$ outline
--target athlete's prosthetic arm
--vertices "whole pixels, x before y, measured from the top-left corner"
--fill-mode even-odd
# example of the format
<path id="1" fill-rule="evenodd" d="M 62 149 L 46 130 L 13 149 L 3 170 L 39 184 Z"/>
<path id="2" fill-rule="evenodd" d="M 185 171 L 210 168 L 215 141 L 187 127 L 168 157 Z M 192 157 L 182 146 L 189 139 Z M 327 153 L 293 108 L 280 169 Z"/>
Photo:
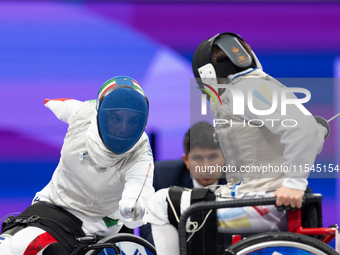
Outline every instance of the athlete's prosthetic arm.
<path id="1" fill-rule="evenodd" d="M 154 194 L 154 189 L 152 184 L 153 178 L 153 174 L 154 166 L 153 161 L 150 157 L 146 157 L 141 159 L 128 170 L 125 176 L 125 185 L 119 205 L 121 215 L 120 219 L 127 227 L 131 228 L 135 228 L 143 225 L 147 223 L 146 215 L 147 211 L 147 205 L 150 199 Z"/>
<path id="2" fill-rule="evenodd" d="M 44 101 L 44 105 L 52 111 L 56 116 L 60 120 L 69 124 L 73 116 L 76 112 L 76 111 L 85 103 L 74 99 L 57 98 L 59 99 L 45 99 Z"/>
<path id="3" fill-rule="evenodd" d="M 283 186 L 293 189 L 301 190 L 305 191 L 308 184 L 307 179 L 309 175 L 309 171 L 305 171 L 308 167 L 312 167 L 314 163 L 317 154 L 321 152 L 323 146 L 324 138 L 326 137 L 327 131 L 323 126 L 318 125 L 316 121 L 312 115 L 306 115 L 293 104 L 287 104 L 287 108 L 286 115 L 283 115 L 279 106 L 271 115 L 263 115 L 255 114 L 246 107 L 245 108 L 245 115 L 241 116 L 247 120 L 255 120 L 251 122 L 256 124 L 256 119 L 259 120 L 263 120 L 259 124 L 263 123 L 272 133 L 281 135 L 281 139 L 280 142 L 285 145 L 284 156 L 286 161 L 282 164 L 290 169 L 296 169 L 296 172 L 292 171 L 286 174 L 287 178 L 283 182 Z M 255 109 L 262 110 L 268 110 L 270 107 L 261 96 L 253 96 L 257 93 L 252 92 L 253 105 Z M 273 90 L 278 90 L 279 88 L 276 84 L 269 82 L 265 85 L 270 95 L 273 95 Z M 296 99 L 296 96 L 292 93 L 287 93 L 287 98 Z M 239 85 L 239 87 L 246 93 L 248 86 Z M 232 97 L 230 96 L 229 106 L 232 106 Z M 304 169 L 300 172 L 300 166 Z M 257 91 L 261 92 L 258 87 Z M 286 127 L 288 126 L 295 126 L 293 127 Z"/>

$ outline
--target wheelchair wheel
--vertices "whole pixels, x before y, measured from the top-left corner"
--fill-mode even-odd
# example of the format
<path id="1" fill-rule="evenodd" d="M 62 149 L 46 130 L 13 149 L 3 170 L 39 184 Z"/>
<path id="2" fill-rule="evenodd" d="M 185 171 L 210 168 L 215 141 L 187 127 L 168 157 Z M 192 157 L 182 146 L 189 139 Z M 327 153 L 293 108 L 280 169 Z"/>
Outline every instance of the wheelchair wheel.
<path id="1" fill-rule="evenodd" d="M 244 255 L 248 254 L 255 255 L 287 255 L 285 254 L 294 255 L 338 255 L 338 253 L 328 245 L 314 238 L 300 234 L 284 232 L 277 232 L 275 233 L 264 233 L 251 236 L 231 246 L 219 255 Z"/>
<path id="2" fill-rule="evenodd" d="M 123 233 L 121 234 L 117 234 L 106 237 L 98 241 L 97 244 L 102 244 L 107 243 L 116 244 L 119 248 L 121 250 L 121 254 L 130 254 L 153 255 L 157 255 L 156 250 L 154 246 L 144 239 L 139 237 L 132 234 Z M 98 252 L 98 250 L 90 250 L 84 255 L 110 254 L 114 255 L 118 254 L 113 251 L 113 250 L 109 252 L 105 251 L 106 252 Z"/>

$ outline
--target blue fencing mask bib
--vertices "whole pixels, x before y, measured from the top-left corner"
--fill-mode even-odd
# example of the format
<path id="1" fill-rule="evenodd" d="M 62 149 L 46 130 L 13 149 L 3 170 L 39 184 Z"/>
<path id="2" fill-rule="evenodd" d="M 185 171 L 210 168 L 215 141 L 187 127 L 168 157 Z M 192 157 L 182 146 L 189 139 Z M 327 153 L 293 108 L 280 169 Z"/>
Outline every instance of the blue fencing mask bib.
<path id="1" fill-rule="evenodd" d="M 147 123 L 149 106 L 147 98 L 146 98 L 142 89 L 138 83 L 130 77 L 122 76 L 117 76 L 104 83 L 98 94 L 97 101 L 97 122 L 99 135 L 107 148 L 115 154 L 121 154 L 132 148 L 140 138 L 144 131 Z"/>

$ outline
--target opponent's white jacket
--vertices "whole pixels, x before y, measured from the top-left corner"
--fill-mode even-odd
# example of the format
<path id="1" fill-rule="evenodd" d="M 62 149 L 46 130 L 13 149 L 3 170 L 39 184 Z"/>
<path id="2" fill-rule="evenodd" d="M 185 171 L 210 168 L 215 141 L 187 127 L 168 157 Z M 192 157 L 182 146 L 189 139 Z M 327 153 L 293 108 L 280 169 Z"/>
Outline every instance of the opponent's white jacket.
<path id="1" fill-rule="evenodd" d="M 222 105 L 211 98 L 211 111 L 215 119 L 219 119 L 219 123 L 227 121 L 229 123 L 217 125 L 216 132 L 223 152 L 226 158 L 227 165 L 236 166 L 237 172 L 227 171 L 228 184 L 222 187 L 220 191 L 223 197 L 229 197 L 234 186 L 235 196 L 251 192 L 273 191 L 283 186 L 294 189 L 305 190 L 308 184 L 307 178 L 309 174 L 308 168 L 313 165 L 317 154 L 321 152 L 326 132 L 325 128 L 318 125 L 313 116 L 305 114 L 294 105 L 287 105 L 287 115 L 283 115 L 280 102 L 280 92 L 278 92 L 278 106 L 273 114 L 267 115 L 259 115 L 256 110 L 248 108 L 248 90 L 252 89 L 251 96 L 253 108 L 260 110 L 270 110 L 274 92 L 286 87 L 259 69 L 249 69 L 245 71 L 228 77 L 228 84 L 243 92 L 244 98 L 244 114 L 233 115 L 233 97 L 231 91 L 227 89 L 220 96 Z M 294 93 L 287 93 L 287 98 L 296 99 Z M 272 169 L 274 173 L 269 174 Z M 257 168 L 258 172 L 254 172 Z"/>
<path id="2" fill-rule="evenodd" d="M 139 200 L 146 206 L 149 199 L 154 193 L 154 189 L 152 185 L 154 162 L 147 135 L 144 133 L 136 144 L 128 151 L 122 154 L 117 155 L 108 150 L 101 140 L 98 133 L 96 115 L 97 117 L 95 101 L 89 101 L 83 102 L 76 100 L 50 100 L 45 105 L 61 120 L 69 124 L 68 131 L 64 140 L 59 163 L 54 173 L 50 183 L 45 187 L 43 191 L 37 194 L 36 200 L 42 199 L 38 196 L 48 192 L 49 200 L 54 204 L 62 207 L 73 213 L 84 221 L 94 218 L 100 218 L 108 216 L 117 219 L 117 212 L 121 203 L 126 199 L 132 198 L 136 199 L 141 189 L 150 166 L 149 174 Z M 146 223 L 145 218 L 131 224 L 125 224 L 129 227 L 136 227 Z"/>

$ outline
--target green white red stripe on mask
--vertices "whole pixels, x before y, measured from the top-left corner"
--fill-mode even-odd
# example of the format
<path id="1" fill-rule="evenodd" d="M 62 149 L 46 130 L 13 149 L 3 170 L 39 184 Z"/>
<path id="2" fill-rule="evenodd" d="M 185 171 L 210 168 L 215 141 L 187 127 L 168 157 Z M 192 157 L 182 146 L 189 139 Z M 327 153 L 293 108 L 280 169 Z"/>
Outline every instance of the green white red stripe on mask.
<path id="1" fill-rule="evenodd" d="M 109 80 L 101 87 L 101 88 L 98 93 L 97 99 L 100 101 L 103 95 L 110 89 L 117 85 L 115 80 L 114 78 Z M 137 81 L 133 80 L 133 84 L 135 89 L 143 95 L 145 95 L 145 94 L 142 88 Z"/>
<path id="2" fill-rule="evenodd" d="M 116 82 L 115 79 L 111 79 L 107 81 L 101 88 L 98 93 L 98 96 L 97 97 L 99 101 L 100 101 L 103 95 L 110 89 L 115 86 L 116 86 Z"/>
<path id="3" fill-rule="evenodd" d="M 134 87 L 143 95 L 145 96 L 144 92 L 142 88 L 138 83 L 137 81 L 133 80 Z"/>

